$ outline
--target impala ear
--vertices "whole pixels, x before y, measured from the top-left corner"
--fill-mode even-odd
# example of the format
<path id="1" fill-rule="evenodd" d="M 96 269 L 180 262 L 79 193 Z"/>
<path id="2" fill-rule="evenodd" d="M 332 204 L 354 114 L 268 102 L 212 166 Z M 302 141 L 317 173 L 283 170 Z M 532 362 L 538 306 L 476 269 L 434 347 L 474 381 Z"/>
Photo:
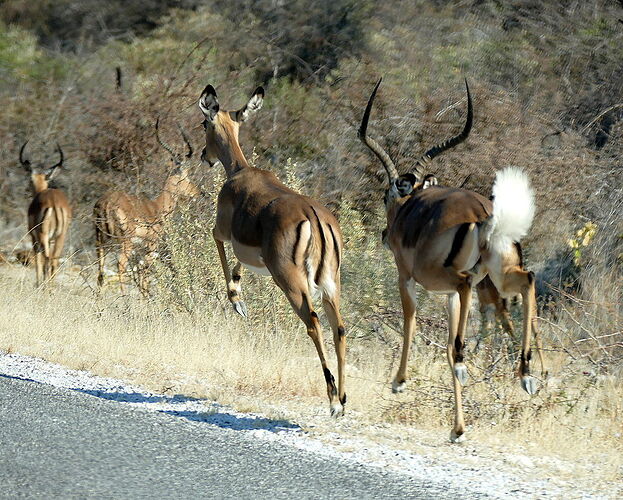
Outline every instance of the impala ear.
<path id="1" fill-rule="evenodd" d="M 431 174 L 427 174 L 424 178 L 424 179 L 422 183 L 422 189 L 426 189 L 432 186 L 434 186 L 438 185 L 438 181 L 436 177 L 435 176 Z"/>
<path id="2" fill-rule="evenodd" d="M 211 85 L 207 85 L 203 91 L 199 100 L 199 106 L 205 117 L 209 122 L 213 121 L 220 108 L 214 87 Z"/>
<path id="3" fill-rule="evenodd" d="M 246 105 L 235 113 L 235 121 L 239 122 L 243 122 L 247 120 L 250 116 L 259 110 L 263 106 L 264 90 L 262 86 L 257 87 L 252 96 Z"/>
<path id="4" fill-rule="evenodd" d="M 412 173 L 408 173 L 402 175 L 398 178 L 394 180 L 394 187 L 399 197 L 403 197 L 409 195 L 413 191 L 414 187 L 417 182 L 417 177 Z"/>

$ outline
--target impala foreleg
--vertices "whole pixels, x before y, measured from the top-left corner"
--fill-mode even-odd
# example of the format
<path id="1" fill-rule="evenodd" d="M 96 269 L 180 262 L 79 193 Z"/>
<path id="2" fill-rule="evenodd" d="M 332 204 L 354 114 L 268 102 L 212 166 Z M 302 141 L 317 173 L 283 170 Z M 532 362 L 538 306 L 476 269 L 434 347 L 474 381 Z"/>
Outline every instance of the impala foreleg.
<path id="1" fill-rule="evenodd" d="M 416 313 L 414 281 L 401 276 L 399 285 L 401 300 L 403 311 L 403 345 L 400 364 L 396 375 L 392 383 L 392 391 L 395 393 L 403 392 L 406 386 L 407 370 L 410 349 L 416 325 Z"/>
<path id="2" fill-rule="evenodd" d="M 333 336 L 336 353 L 338 370 L 338 394 L 339 400 L 342 406 L 342 414 L 346 402 L 345 383 L 345 367 L 346 345 L 346 337 L 344 324 L 339 309 L 339 294 L 331 299 L 323 299 L 323 306 L 328 319 L 333 331 Z M 335 282 L 339 283 L 339 276 Z"/>
<path id="3" fill-rule="evenodd" d="M 246 318 L 247 316 L 247 309 L 246 305 L 240 296 L 241 287 L 240 286 L 242 265 L 239 261 L 234 267 L 233 275 L 233 279 L 230 271 L 223 241 L 216 236 L 216 231 L 213 230 L 213 236 L 218 252 L 227 288 L 228 298 L 234 309 L 237 313 Z"/>

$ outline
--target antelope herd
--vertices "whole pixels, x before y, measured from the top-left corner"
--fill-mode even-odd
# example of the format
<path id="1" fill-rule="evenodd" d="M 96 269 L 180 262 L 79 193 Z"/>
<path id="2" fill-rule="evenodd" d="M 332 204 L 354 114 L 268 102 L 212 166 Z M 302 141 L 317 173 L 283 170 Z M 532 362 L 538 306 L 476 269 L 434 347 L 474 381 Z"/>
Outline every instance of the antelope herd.
<path id="1" fill-rule="evenodd" d="M 535 275 L 524 268 L 520 241 L 529 231 L 535 211 L 534 194 L 525 173 L 514 167 L 497 172 L 490 199 L 460 187 L 444 187 L 424 168 L 434 157 L 466 140 L 472 128 L 473 103 L 466 81 L 467 115 L 462 133 L 428 150 L 406 173 L 400 174 L 389 155 L 367 132 L 374 99 L 381 84 L 380 78 L 369 97 L 358 133 L 360 140 L 374 153 L 388 173 L 384 200 L 387 222 L 381 238 L 394 255 L 404 319 L 402 357 L 391 387 L 394 392 L 405 391 L 410 348 L 416 325 L 416 284 L 431 292 L 447 296 L 448 326 L 447 356 L 454 391 L 455 413 L 451 442 L 463 441 L 465 429 L 462 407 L 462 386 L 466 384 L 465 335 L 473 287 L 477 290 L 483 318 L 493 311 L 511 336 L 515 336 L 508 312 L 508 298 L 522 297 L 523 325 L 518 373 L 523 389 L 531 395 L 537 392 L 537 381 L 531 374 L 531 341 L 534 333 L 538 355 L 541 351 L 536 322 Z M 304 324 L 316 348 L 325 380 L 332 417 L 344 414 L 346 337 L 340 310 L 340 270 L 344 250 L 340 226 L 335 216 L 323 204 L 286 186 L 271 172 L 250 166 L 238 142 L 239 127 L 263 106 L 264 90 L 259 86 L 243 108 L 232 111 L 222 110 L 214 88 L 209 84 L 198 98 L 206 137 L 201 162 L 212 167 L 220 163 L 227 176 L 218 196 L 213 237 L 219 254 L 229 301 L 236 313 L 246 318 L 248 312 L 241 291 L 242 267 L 272 277 Z M 146 263 L 154 258 L 167 221 L 180 198 L 202 196 L 200 189 L 190 181 L 188 169 L 194 152 L 186 132 L 178 126 L 187 152 L 183 155 L 161 140 L 158 119 L 155 126 L 156 141 L 170 154 L 171 169 L 160 195 L 152 200 L 121 191 L 106 192 L 95 204 L 93 212 L 98 269 L 97 288 L 104 284 L 105 256 L 114 248 L 119 248 L 118 273 L 121 290 L 131 254 L 141 245 Z M 71 205 L 62 190 L 49 188 L 48 182 L 63 165 L 63 150 L 57 145 L 59 160 L 55 165 L 33 164 L 24 155 L 27 142 L 19 150 L 19 161 L 30 174 L 35 195 L 28 209 L 28 226 L 36 262 L 36 287 L 54 279 L 72 217 Z M 321 302 L 332 330 L 337 359 L 337 383 L 328 366 L 321 325 L 314 302 Z M 228 263 L 225 242 L 229 243 L 237 261 L 231 270 Z M 147 294 L 147 284 L 143 274 L 138 283 L 140 291 Z"/>

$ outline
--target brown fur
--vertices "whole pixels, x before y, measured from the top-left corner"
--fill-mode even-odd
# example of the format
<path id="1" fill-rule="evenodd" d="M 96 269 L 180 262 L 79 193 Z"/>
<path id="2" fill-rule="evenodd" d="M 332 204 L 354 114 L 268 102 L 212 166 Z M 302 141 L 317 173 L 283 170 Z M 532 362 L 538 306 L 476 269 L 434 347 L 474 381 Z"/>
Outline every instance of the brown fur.
<path id="1" fill-rule="evenodd" d="M 403 391 L 406 380 L 409 352 L 415 328 L 415 298 L 413 287 L 417 282 L 427 290 L 448 294 L 448 331 L 447 356 L 453 382 L 455 405 L 455 420 L 450 440 L 458 441 L 464 433 L 461 386 L 468 379 L 464 362 L 464 338 L 471 301 L 472 285 L 488 275 L 500 295 L 504 297 L 521 293 L 523 299 L 524 317 L 520 371 L 524 388 L 531 393 L 535 390 L 534 380 L 529 376 L 530 346 L 535 307 L 534 275 L 523 268 L 517 246 L 513 245 L 502 254 L 495 254 L 487 248 L 487 243 L 481 231 L 494 211 L 490 201 L 475 192 L 462 189 L 427 187 L 427 182 L 417 179 L 423 175 L 422 162 L 416 163 L 415 172 L 399 176 L 396 168 L 377 142 L 367 137 L 367 125 L 376 92 L 380 84 L 379 80 L 368 102 L 359 132 L 360 139 L 372 150 L 385 166 L 389 179 L 389 187 L 385 195 L 387 222 L 384 238 L 394 255 L 399 275 L 399 286 L 404 316 L 404 341 L 400 365 L 393 383 L 394 391 Z M 468 112 L 465 126 L 461 134 L 431 149 L 436 155 L 464 140 L 471 130 L 472 106 L 468 89 Z"/>
<path id="2" fill-rule="evenodd" d="M 346 343 L 343 322 L 340 315 L 340 269 L 342 238 L 338 222 L 328 209 L 313 199 L 298 193 L 286 186 L 273 173 L 249 166 L 238 142 L 239 125 L 246 117 L 250 108 L 259 109 L 264 90 L 258 89 L 247 106 L 236 112 L 220 111 L 212 87 L 207 87 L 199 101 L 205 116 L 206 138 L 205 158 L 211 163 L 221 162 L 227 174 L 227 179 L 218 196 L 217 217 L 213 233 L 220 257 L 228 289 L 228 297 L 237 312 L 246 317 L 246 307 L 240 296 L 241 264 L 266 270 L 285 294 L 294 310 L 305 324 L 319 356 L 325 379 L 332 412 L 336 417 L 342 413 L 346 397 L 344 390 L 344 371 Z M 333 330 L 338 363 L 338 382 L 337 387 L 327 364 L 321 327 L 312 303 L 312 296 L 315 286 L 323 290 L 323 306 Z M 225 252 L 224 241 L 230 241 L 238 261 L 231 275 Z"/>
<path id="3" fill-rule="evenodd" d="M 28 228 L 32 241 L 36 267 L 36 287 L 54 278 L 58 269 L 59 261 L 72 217 L 72 210 L 65 194 L 61 190 L 48 188 L 48 179 L 44 173 L 32 173 L 31 178 L 33 188 L 35 195 L 28 208 Z"/>
<path id="4" fill-rule="evenodd" d="M 96 248 L 99 266 L 98 277 L 98 286 L 104 285 L 104 262 L 106 251 L 111 249 L 114 243 L 121 247 L 118 262 L 119 283 L 123 292 L 123 278 L 125 274 L 129 258 L 134 250 L 137 240 L 141 240 L 147 251 L 145 258 L 147 264 L 151 259 L 151 253 L 155 251 L 159 240 L 162 236 L 164 224 L 167 216 L 172 213 L 179 198 L 183 196 L 191 197 L 199 195 L 199 189 L 188 180 L 188 175 L 185 170 L 170 176 L 166 180 L 163 192 L 154 200 L 119 191 L 107 192 L 95 204 L 93 213 L 96 233 Z M 146 283 L 142 274 L 139 283 L 142 292 L 146 293 Z"/>

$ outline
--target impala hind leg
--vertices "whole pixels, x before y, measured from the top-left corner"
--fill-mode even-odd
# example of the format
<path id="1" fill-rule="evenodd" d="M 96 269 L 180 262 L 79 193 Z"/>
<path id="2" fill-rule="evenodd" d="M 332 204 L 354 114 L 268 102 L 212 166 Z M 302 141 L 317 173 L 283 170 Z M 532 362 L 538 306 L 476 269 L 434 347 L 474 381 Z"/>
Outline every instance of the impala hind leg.
<path id="1" fill-rule="evenodd" d="M 98 289 L 102 287 L 104 283 L 105 252 L 104 247 L 104 236 L 102 232 L 96 224 L 95 230 L 96 234 L 96 252 L 98 264 L 98 274 L 97 281 Z"/>
<path id="2" fill-rule="evenodd" d="M 531 376 L 530 369 L 530 363 L 532 356 L 531 346 L 532 332 L 532 327 L 535 321 L 536 302 L 535 283 L 534 273 L 518 268 L 513 268 L 505 273 L 503 277 L 503 291 L 513 293 L 521 293 L 522 297 L 523 313 L 523 324 L 522 343 L 520 359 L 519 372 L 521 379 L 521 386 L 528 394 L 532 395 L 536 393 L 538 389 L 537 380 Z M 540 356 L 540 337 L 537 341 L 537 351 Z"/>
<path id="3" fill-rule="evenodd" d="M 415 298 L 414 281 L 402 276 L 400 278 L 399 287 L 403 312 L 403 345 L 400 364 L 396 375 L 392 383 L 392 391 L 395 393 L 403 392 L 406 386 L 407 370 L 410 349 L 415 328 L 416 314 Z"/>
<path id="4" fill-rule="evenodd" d="M 326 354 L 321 326 L 317 314 L 314 310 L 310 298 L 307 282 L 305 277 L 295 278 L 299 270 L 297 268 L 289 270 L 291 272 L 274 272 L 271 268 L 271 273 L 275 282 L 284 292 L 295 312 L 306 326 L 308 335 L 312 340 L 317 351 L 325 379 L 327 392 L 330 404 L 330 410 L 331 416 L 336 417 L 343 415 L 344 409 L 339 397 L 334 377 L 328 367 Z M 342 339 L 343 344 L 345 348 L 345 339 Z"/>
<path id="5" fill-rule="evenodd" d="M 235 311 L 243 317 L 247 318 L 247 309 L 246 305 L 240 296 L 241 288 L 240 284 L 242 273 L 242 266 L 240 262 L 235 265 L 233 271 L 233 277 L 230 271 L 223 241 L 216 236 L 216 231 L 213 229 L 213 236 L 218 252 L 227 287 L 228 299 L 232 305 Z"/>
<path id="6" fill-rule="evenodd" d="M 471 299 L 472 291 L 469 281 L 459 284 L 457 292 L 448 296 L 448 336 L 447 355 L 453 383 L 455 410 L 455 416 L 453 429 L 451 433 L 450 440 L 455 443 L 463 441 L 465 429 L 462 405 L 462 387 L 467 381 L 467 371 L 464 361 L 464 349 L 465 343 L 464 339 Z"/>
<path id="7" fill-rule="evenodd" d="M 342 406 L 341 414 L 343 414 L 346 401 L 345 384 L 345 370 L 346 338 L 345 329 L 339 309 L 339 287 L 335 297 L 331 299 L 323 298 L 323 307 L 333 331 L 333 336 L 336 353 L 338 370 L 338 394 L 339 400 Z M 339 276 L 335 282 L 339 284 Z"/>
<path id="8" fill-rule="evenodd" d="M 55 240 L 53 248 L 51 251 L 51 279 L 54 279 L 57 273 L 59 265 L 59 260 L 63 249 L 66 236 L 66 233 L 60 233 Z"/>

